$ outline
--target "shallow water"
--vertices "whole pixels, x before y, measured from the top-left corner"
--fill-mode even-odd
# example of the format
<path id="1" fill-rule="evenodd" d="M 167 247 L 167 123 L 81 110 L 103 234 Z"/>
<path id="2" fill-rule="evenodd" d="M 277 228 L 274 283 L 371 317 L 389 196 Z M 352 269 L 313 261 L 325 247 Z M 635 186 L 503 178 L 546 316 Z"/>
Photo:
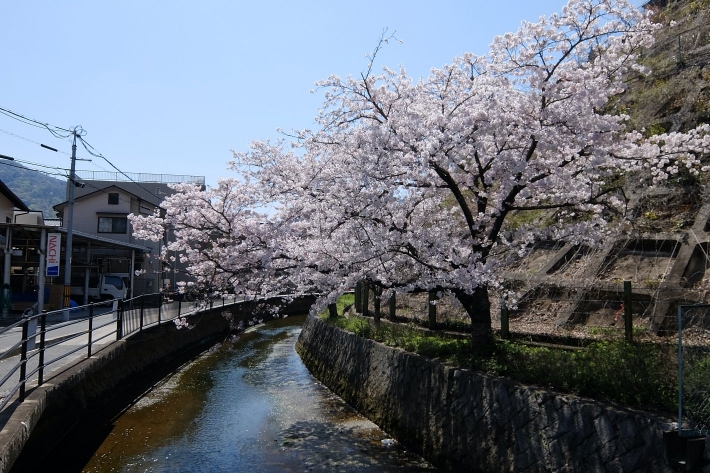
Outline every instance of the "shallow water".
<path id="1" fill-rule="evenodd" d="M 311 376 L 293 349 L 304 317 L 293 317 L 275 321 L 242 334 L 236 344 L 216 350 L 185 366 L 147 392 L 109 425 L 99 426 L 105 438 L 80 472 L 273 472 L 331 471 L 340 472 L 402 472 L 437 471 L 420 458 L 407 452 L 397 445 L 388 447 L 388 436 L 375 425 L 359 415 Z"/>

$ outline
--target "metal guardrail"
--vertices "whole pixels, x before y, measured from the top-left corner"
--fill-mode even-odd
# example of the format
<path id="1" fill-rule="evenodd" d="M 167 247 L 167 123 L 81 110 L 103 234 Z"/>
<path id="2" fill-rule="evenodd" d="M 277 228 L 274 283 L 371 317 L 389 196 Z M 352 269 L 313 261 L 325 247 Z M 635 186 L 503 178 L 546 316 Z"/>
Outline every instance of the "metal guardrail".
<path id="1" fill-rule="evenodd" d="M 107 322 L 105 315 L 114 313 L 112 309 L 101 311 L 102 320 L 96 324 L 95 310 L 108 306 L 104 303 L 66 309 L 71 312 L 86 310 L 87 316 L 47 326 L 48 319 L 62 319 L 67 312 L 62 310 L 36 314 L 26 315 L 13 324 L 0 330 L 0 337 L 11 338 L 14 330 L 21 326 L 21 336 L 18 341 L 3 350 L 0 354 L 0 360 L 10 364 L 9 368 L 0 380 L 0 389 L 4 388 L 13 376 L 19 372 L 19 381 L 8 390 L 0 393 L 0 411 L 12 400 L 14 395 L 18 392 L 20 402 L 24 401 L 27 382 L 36 376 L 38 386 L 43 384 L 45 371 L 49 366 L 54 365 L 82 350 L 87 350 L 87 358 L 91 356 L 92 347 L 116 331 L 104 328 L 116 324 L 112 321 Z M 87 343 L 76 344 L 76 340 L 85 335 Z M 19 355 L 19 359 L 13 364 L 11 360 Z"/>
<path id="2" fill-rule="evenodd" d="M 136 297 L 119 302 L 120 335 L 119 339 L 140 331 L 144 328 L 196 314 L 202 310 L 211 309 L 215 306 L 224 306 L 244 301 L 237 301 L 234 297 L 228 298 L 212 299 L 208 301 L 198 300 L 189 301 L 180 297 L 174 298 L 161 294 L 156 293 Z"/>
<path id="3" fill-rule="evenodd" d="M 124 182 L 131 181 L 145 183 L 190 183 L 205 186 L 205 176 L 182 175 L 141 173 L 126 173 L 107 171 L 76 170 L 76 175 L 81 178 L 87 180 L 119 181 Z"/>
<path id="4" fill-rule="evenodd" d="M 28 384 L 41 386 L 50 367 L 57 368 L 76 364 L 76 353 L 85 352 L 79 361 L 90 358 L 95 347 L 123 339 L 137 333 L 148 327 L 190 316 L 216 305 L 226 306 L 240 302 L 233 298 L 212 300 L 208 302 L 172 300 L 159 293 L 139 296 L 128 300 L 110 301 L 37 314 L 26 315 L 16 322 L 0 330 L 0 338 L 5 338 L 5 347 L 0 352 L 0 389 L 0 412 L 18 395 L 18 400 L 23 403 Z M 12 378 L 19 380 L 11 386 Z M 67 310 L 72 317 L 66 320 Z"/>

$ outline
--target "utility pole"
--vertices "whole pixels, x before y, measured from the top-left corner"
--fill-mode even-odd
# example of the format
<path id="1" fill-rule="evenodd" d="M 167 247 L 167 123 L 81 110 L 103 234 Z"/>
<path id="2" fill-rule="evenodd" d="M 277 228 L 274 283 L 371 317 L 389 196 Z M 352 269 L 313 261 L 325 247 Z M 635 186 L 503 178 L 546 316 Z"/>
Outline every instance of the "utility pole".
<path id="1" fill-rule="evenodd" d="M 64 283 L 63 313 L 62 318 L 64 321 L 68 321 L 70 312 L 71 272 L 72 241 L 73 229 L 73 212 L 74 202 L 75 180 L 76 146 L 76 140 L 78 133 L 74 128 L 73 133 L 72 153 L 68 187 L 69 187 L 68 204 L 66 218 L 66 231 L 67 229 L 65 256 Z"/>

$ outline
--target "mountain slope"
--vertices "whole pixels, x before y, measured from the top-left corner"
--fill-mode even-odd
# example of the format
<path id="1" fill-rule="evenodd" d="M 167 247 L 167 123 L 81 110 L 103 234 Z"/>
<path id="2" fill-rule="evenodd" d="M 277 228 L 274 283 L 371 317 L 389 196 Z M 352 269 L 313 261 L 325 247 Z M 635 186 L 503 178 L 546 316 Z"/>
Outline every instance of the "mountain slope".
<path id="1" fill-rule="evenodd" d="M 45 218 L 53 218 L 57 215 L 51 207 L 66 200 L 66 185 L 65 181 L 54 178 L 16 163 L 0 160 L 0 179 L 32 210 L 41 210 Z"/>
<path id="2" fill-rule="evenodd" d="M 631 128 L 646 128 L 648 134 L 688 130 L 701 124 L 710 122 L 710 0 L 677 0 L 669 2 L 651 1 L 647 7 L 652 12 L 654 21 L 663 25 L 656 35 L 656 44 L 644 53 L 641 62 L 652 70 L 650 75 L 630 77 L 627 91 L 622 98 L 619 111 L 631 115 Z M 661 2 L 664 6 L 653 6 Z"/>

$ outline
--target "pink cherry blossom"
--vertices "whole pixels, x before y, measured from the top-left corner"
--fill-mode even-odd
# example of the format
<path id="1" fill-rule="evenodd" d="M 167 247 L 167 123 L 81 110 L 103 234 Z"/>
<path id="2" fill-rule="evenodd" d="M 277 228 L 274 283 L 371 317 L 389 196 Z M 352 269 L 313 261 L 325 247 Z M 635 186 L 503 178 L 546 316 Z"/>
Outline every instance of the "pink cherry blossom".
<path id="1" fill-rule="evenodd" d="M 639 52 L 651 44 L 656 26 L 625 0 L 570 0 L 561 13 L 522 25 L 518 31 L 494 38 L 487 55 L 464 54 L 420 81 L 411 80 L 404 69 L 373 74 L 371 65 L 361 77 L 330 77 L 316 84 L 325 97 L 314 129 L 296 130 L 279 142 L 254 141 L 247 152 L 235 152 L 230 167 L 238 177 L 221 179 L 216 187 L 203 191 L 186 184 L 174 186 L 178 192 L 164 200 L 165 216 L 131 216 L 137 238 L 162 239 L 164 226 L 170 227 L 175 236 L 165 250 L 178 252 L 199 284 L 220 287 L 250 297 L 317 291 L 323 293 L 314 309 L 319 311 L 362 278 L 383 287 L 383 298 L 393 291 L 432 290 L 454 293 L 470 316 L 474 336 L 482 347 L 490 338 L 489 290 L 502 287 L 502 271 L 543 239 L 595 246 L 610 235 L 609 215 L 624 215 L 626 196 L 610 184 L 619 173 L 630 173 L 655 185 L 684 167 L 695 173 L 707 171 L 705 159 L 710 151 L 710 127 L 646 138 L 641 131 L 626 130 L 626 116 L 609 113 L 609 100 L 625 90 L 624 78 L 632 71 L 647 72 L 637 61 Z M 538 222 L 512 224 L 511 216 L 533 211 L 547 213 L 544 226 Z"/>

